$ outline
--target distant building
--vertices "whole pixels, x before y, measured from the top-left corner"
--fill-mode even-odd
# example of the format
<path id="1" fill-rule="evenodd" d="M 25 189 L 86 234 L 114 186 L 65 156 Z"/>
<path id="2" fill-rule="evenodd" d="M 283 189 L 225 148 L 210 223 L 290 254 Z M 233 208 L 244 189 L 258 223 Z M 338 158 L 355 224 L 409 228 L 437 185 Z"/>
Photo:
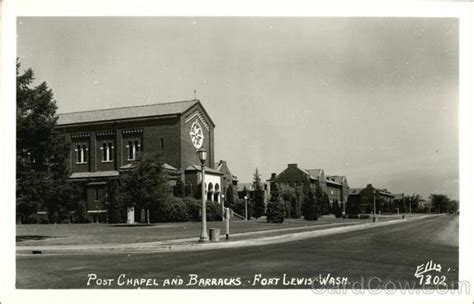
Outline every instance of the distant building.
<path id="1" fill-rule="evenodd" d="M 255 191 L 253 183 L 238 183 L 237 191 L 238 193 L 239 198 L 244 198 L 245 194 L 245 189 L 251 196 L 251 193 Z M 261 181 L 262 189 L 264 192 L 265 198 L 269 198 L 268 197 L 269 193 L 269 185 L 267 182 Z M 266 199 L 265 200 L 266 203 Z"/>
<path id="2" fill-rule="evenodd" d="M 405 209 L 409 208 L 406 206 L 405 197 L 404 193 L 400 193 L 398 194 L 393 194 L 393 199 L 394 207 L 399 209 L 397 210 L 402 213 L 409 211 Z"/>
<path id="3" fill-rule="evenodd" d="M 214 163 L 214 167 L 218 172 L 222 173 L 222 193 L 225 197 L 224 198 L 227 202 L 227 191 L 228 187 L 232 187 L 233 189 L 234 196 L 237 197 L 238 185 L 238 180 L 237 176 L 233 175 L 230 170 L 226 161 L 222 160 L 219 160 L 221 161 Z"/>
<path id="4" fill-rule="evenodd" d="M 318 184 L 324 192 L 328 195 L 331 202 L 336 202 L 346 204 L 349 194 L 349 185 L 346 176 L 326 176 L 323 169 L 303 169 L 298 167 L 297 164 L 288 164 L 288 167 L 279 174 L 273 173 L 268 181 L 275 182 L 280 185 L 285 185 L 292 187 L 303 186 L 306 182 L 310 185 L 314 185 Z"/>
<path id="5" fill-rule="evenodd" d="M 377 213 L 391 213 L 396 212 L 394 206 L 394 195 L 390 193 L 387 189 L 380 189 L 373 187 L 370 183 L 364 188 L 354 188 L 350 189 L 349 194 L 348 202 L 346 212 L 349 213 L 373 213 L 374 197 L 375 194 L 375 199 L 376 209 Z"/>

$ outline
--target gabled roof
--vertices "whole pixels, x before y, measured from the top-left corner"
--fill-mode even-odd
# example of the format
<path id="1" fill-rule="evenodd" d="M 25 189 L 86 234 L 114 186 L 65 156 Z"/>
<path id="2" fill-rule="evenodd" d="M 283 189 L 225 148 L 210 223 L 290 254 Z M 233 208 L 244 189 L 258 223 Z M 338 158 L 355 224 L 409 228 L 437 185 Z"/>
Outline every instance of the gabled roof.
<path id="1" fill-rule="evenodd" d="M 252 183 L 238 183 L 237 188 L 237 190 L 238 192 L 243 191 L 244 187 L 249 191 L 254 191 L 254 184 Z M 268 183 L 264 182 L 261 182 L 262 187 L 265 187 L 263 186 Z"/>
<path id="2" fill-rule="evenodd" d="M 401 194 L 393 194 L 395 200 L 400 200 L 404 198 L 404 193 L 399 193 Z"/>
<path id="3" fill-rule="evenodd" d="M 360 194 L 360 192 L 365 188 L 351 188 L 349 191 L 349 195 L 356 195 Z"/>
<path id="4" fill-rule="evenodd" d="M 342 184 L 344 180 L 347 177 L 343 176 L 334 176 L 330 175 L 332 176 L 326 176 L 329 178 L 333 179 L 334 181 Z"/>
<path id="5" fill-rule="evenodd" d="M 201 167 L 197 165 L 191 164 L 185 168 L 186 173 L 187 172 L 192 172 L 196 171 L 200 172 L 201 171 Z M 215 175 L 223 175 L 223 173 L 213 168 L 205 167 L 205 172 L 207 173 L 211 173 Z"/>
<path id="6" fill-rule="evenodd" d="M 189 100 L 185 101 L 181 101 L 137 106 L 133 106 L 98 110 L 75 112 L 58 114 L 58 119 L 57 124 L 60 125 L 76 124 L 92 122 L 96 122 L 125 119 L 171 115 L 181 114 L 185 112 L 193 106 L 201 102 L 198 100 Z"/>
<path id="7" fill-rule="evenodd" d="M 314 179 L 319 179 L 319 178 L 323 171 L 323 169 L 305 169 L 307 170 L 303 170 L 305 171 Z"/>

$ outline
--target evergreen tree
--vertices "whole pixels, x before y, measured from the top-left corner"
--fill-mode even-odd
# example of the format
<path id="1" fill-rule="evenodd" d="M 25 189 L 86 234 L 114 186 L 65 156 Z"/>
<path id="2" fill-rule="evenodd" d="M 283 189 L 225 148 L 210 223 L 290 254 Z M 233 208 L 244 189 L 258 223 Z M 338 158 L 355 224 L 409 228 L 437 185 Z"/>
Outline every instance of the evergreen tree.
<path id="1" fill-rule="evenodd" d="M 267 222 L 272 223 L 283 223 L 285 216 L 285 210 L 284 205 L 281 199 L 278 186 L 275 182 L 270 182 L 270 199 L 267 205 L 266 214 Z"/>
<path id="2" fill-rule="evenodd" d="M 323 192 L 322 195 L 321 211 L 321 215 L 327 215 L 331 213 L 331 208 L 329 196 L 328 197 L 327 193 Z"/>
<path id="3" fill-rule="evenodd" d="M 173 190 L 173 193 L 175 197 L 184 197 L 185 195 L 185 186 L 181 178 L 178 178 L 177 182 L 176 180 L 176 184 Z"/>
<path id="4" fill-rule="evenodd" d="M 301 210 L 303 216 L 305 220 L 317 220 L 321 214 L 321 210 L 324 197 L 319 184 L 316 184 L 316 188 L 312 189 L 309 185 L 306 185 L 304 191 L 304 198 Z"/>
<path id="5" fill-rule="evenodd" d="M 257 168 L 254 174 L 253 189 L 253 200 L 254 204 L 253 213 L 254 217 L 257 218 L 261 217 L 265 211 L 264 198 L 264 194 L 263 187 L 261 183 L 261 178 Z"/>
<path id="6" fill-rule="evenodd" d="M 233 206 L 235 204 L 234 191 L 233 186 L 231 185 L 229 185 L 226 190 L 226 205 L 231 206 Z"/>

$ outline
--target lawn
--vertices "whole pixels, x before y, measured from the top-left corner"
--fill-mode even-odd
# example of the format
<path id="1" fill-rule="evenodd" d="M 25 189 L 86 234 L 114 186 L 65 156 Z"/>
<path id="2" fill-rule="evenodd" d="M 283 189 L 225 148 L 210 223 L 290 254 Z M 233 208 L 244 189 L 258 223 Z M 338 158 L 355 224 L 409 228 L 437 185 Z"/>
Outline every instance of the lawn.
<path id="1" fill-rule="evenodd" d="M 150 226 L 135 226 L 100 224 L 42 224 L 16 225 L 16 232 L 17 244 L 23 246 L 38 245 L 40 246 L 55 245 L 95 244 L 108 243 L 130 243 L 160 241 L 175 239 L 195 237 L 199 237 L 201 228 L 201 222 L 184 222 L 180 223 L 157 223 Z M 294 228 L 301 227 L 301 231 L 313 228 L 317 228 L 316 226 L 332 224 L 336 226 L 371 221 L 367 220 L 332 218 L 321 218 L 316 221 L 307 221 L 300 219 L 287 219 L 281 224 L 267 223 L 264 219 L 246 221 L 236 220 L 232 220 L 230 224 L 230 234 L 282 229 L 283 228 Z M 216 221 L 207 223 L 207 228 L 221 228 L 221 235 L 225 234 L 225 223 L 220 221 Z"/>

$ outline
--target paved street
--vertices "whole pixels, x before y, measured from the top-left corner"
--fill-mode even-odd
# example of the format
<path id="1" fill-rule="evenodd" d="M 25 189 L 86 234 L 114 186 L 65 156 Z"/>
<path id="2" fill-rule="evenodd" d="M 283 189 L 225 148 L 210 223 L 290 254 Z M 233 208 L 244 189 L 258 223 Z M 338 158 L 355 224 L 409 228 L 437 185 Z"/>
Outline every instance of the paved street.
<path id="1" fill-rule="evenodd" d="M 266 246 L 177 253 L 54 256 L 40 255 L 17 257 L 17 288 L 201 288 L 206 284 L 214 288 L 311 288 L 311 284 L 321 288 L 321 280 L 314 282 L 306 279 L 311 278 L 334 278 L 333 284 L 347 279 L 348 286 L 371 288 L 383 287 L 394 288 L 405 288 L 409 285 L 418 287 L 419 279 L 414 277 L 417 267 L 430 261 L 441 266 L 440 272 L 433 270 L 424 274 L 433 278 L 437 276 L 451 287 L 457 282 L 458 254 L 458 217 L 450 215 L 403 222 L 399 224 L 371 229 Z M 174 279 L 174 285 L 162 286 L 166 279 Z M 394 282 L 401 285 L 393 285 L 388 282 Z M 326 287 L 336 286 L 326 283 Z"/>

